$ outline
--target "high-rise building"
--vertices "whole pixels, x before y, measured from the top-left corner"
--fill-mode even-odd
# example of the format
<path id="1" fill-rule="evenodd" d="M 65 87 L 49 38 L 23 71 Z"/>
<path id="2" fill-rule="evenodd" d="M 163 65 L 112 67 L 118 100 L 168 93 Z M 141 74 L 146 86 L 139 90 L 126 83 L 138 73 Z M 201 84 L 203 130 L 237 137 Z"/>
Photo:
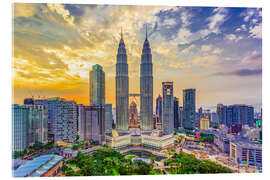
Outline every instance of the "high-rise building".
<path id="1" fill-rule="evenodd" d="M 162 100 L 163 105 L 162 107 L 163 113 L 162 111 L 163 117 L 162 116 L 163 125 L 163 134 L 165 135 L 172 134 L 174 131 L 174 104 L 173 87 L 173 82 L 164 82 L 162 83 L 163 95 L 163 102 Z"/>
<path id="2" fill-rule="evenodd" d="M 78 121 L 77 108 L 77 104 L 73 101 L 67 101 L 58 97 L 53 97 L 55 98 L 50 98 L 43 100 L 35 100 L 35 104 L 42 104 L 48 107 L 48 136 L 56 143 L 57 141 L 61 141 L 69 143 L 71 143 L 75 140 L 76 136 L 78 133 Z"/>
<path id="3" fill-rule="evenodd" d="M 90 84 L 89 82 L 90 89 L 89 94 L 90 92 L 90 105 L 105 105 L 105 74 L 102 67 L 99 65 L 97 64 L 92 67 L 92 69 L 89 74 Z"/>
<path id="4" fill-rule="evenodd" d="M 28 131 L 27 140 L 29 145 L 32 145 L 38 142 L 41 143 L 46 144 L 48 141 L 48 108 L 47 104 L 39 104 L 37 99 L 37 101 L 32 98 L 27 98 L 25 99 L 24 100 L 24 106 L 28 108 L 29 108 L 28 127 Z"/>
<path id="5" fill-rule="evenodd" d="M 47 106 L 43 105 L 33 104 L 26 104 L 25 107 L 29 108 L 29 117 L 28 122 L 29 120 L 28 133 L 28 141 L 29 145 L 32 145 L 38 142 L 41 143 L 46 144 L 48 141 L 48 111 Z"/>
<path id="6" fill-rule="evenodd" d="M 80 141 L 82 141 L 86 140 L 86 129 L 85 118 L 86 120 L 85 113 L 85 106 L 81 104 L 78 104 L 77 107 L 78 123 L 77 122 L 78 126 L 78 133 Z"/>
<path id="7" fill-rule="evenodd" d="M 248 106 L 248 123 L 249 127 L 253 127 L 254 125 L 254 107 L 252 106 Z"/>
<path id="8" fill-rule="evenodd" d="M 212 112 L 211 114 L 211 118 L 209 119 L 211 119 L 210 126 L 213 127 L 218 127 L 219 123 L 218 116 L 216 112 Z"/>
<path id="9" fill-rule="evenodd" d="M 24 106 L 20 106 L 16 104 L 13 104 L 12 107 L 12 150 L 15 151 L 22 151 L 27 148 L 28 148 L 27 135 L 29 124 L 29 108 L 28 108 Z"/>
<path id="10" fill-rule="evenodd" d="M 85 139 L 97 141 L 101 143 L 105 141 L 105 111 L 104 106 L 85 106 Z"/>
<path id="11" fill-rule="evenodd" d="M 217 107 L 216 112 L 218 116 L 218 118 L 219 124 L 223 124 L 226 125 L 227 123 L 227 106 L 225 106 L 222 104 L 218 104 Z"/>
<path id="12" fill-rule="evenodd" d="M 137 106 L 135 102 L 133 100 L 130 105 L 129 114 L 129 127 L 131 128 L 135 128 L 139 127 L 138 118 Z"/>
<path id="13" fill-rule="evenodd" d="M 240 107 L 238 106 L 231 105 L 227 107 L 227 126 L 230 127 L 231 127 L 232 124 L 241 124 L 240 117 Z"/>
<path id="14" fill-rule="evenodd" d="M 113 119 L 112 114 L 112 104 L 105 104 L 105 132 L 111 133 L 110 132 L 112 131 L 112 123 Z"/>
<path id="15" fill-rule="evenodd" d="M 233 106 L 237 106 L 239 108 L 240 112 L 240 124 L 244 125 L 248 125 L 248 106 L 244 104 L 237 104 Z"/>
<path id="16" fill-rule="evenodd" d="M 121 31 L 121 38 L 119 44 L 117 56 L 116 71 L 116 129 L 121 132 L 127 132 L 128 130 L 128 119 L 129 111 L 128 113 L 129 97 L 129 85 L 128 68 L 126 50 L 123 38 L 123 35 Z"/>
<path id="17" fill-rule="evenodd" d="M 141 101 L 140 110 L 140 119 L 141 127 L 142 131 L 147 132 L 151 132 L 153 128 L 153 78 L 152 73 L 153 75 L 152 68 L 152 57 L 150 45 L 147 35 L 147 27 L 146 29 L 146 37 L 144 43 L 141 57 L 140 72 L 140 103 Z"/>
<path id="18" fill-rule="evenodd" d="M 179 123 L 179 99 L 175 97 L 174 98 L 174 128 L 176 128 L 176 129 L 180 126 Z"/>
<path id="19" fill-rule="evenodd" d="M 158 119 L 158 123 L 162 123 L 162 98 L 160 94 L 156 100 L 156 114 Z"/>
<path id="20" fill-rule="evenodd" d="M 183 117 L 183 107 L 181 106 L 179 106 L 179 127 L 182 127 Z"/>
<path id="21" fill-rule="evenodd" d="M 196 90 L 194 89 L 184 89 L 183 92 L 183 127 L 187 129 L 193 129 L 194 127 L 196 112 L 195 113 L 196 99 L 196 93 L 195 95 Z"/>

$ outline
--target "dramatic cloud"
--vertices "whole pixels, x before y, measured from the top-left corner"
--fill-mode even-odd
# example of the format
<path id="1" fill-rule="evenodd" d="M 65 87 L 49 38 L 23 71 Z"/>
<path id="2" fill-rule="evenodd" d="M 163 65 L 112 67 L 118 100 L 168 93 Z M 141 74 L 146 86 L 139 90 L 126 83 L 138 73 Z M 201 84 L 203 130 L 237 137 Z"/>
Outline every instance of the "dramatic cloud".
<path id="1" fill-rule="evenodd" d="M 236 84 L 242 84 L 241 75 L 250 74 L 256 69 L 261 69 L 261 53 L 262 47 L 261 42 L 262 20 L 260 8 L 173 7 L 161 6 L 129 6 L 62 4 L 45 4 L 15 3 L 13 7 L 13 60 L 12 64 L 13 76 L 14 103 L 22 103 L 24 98 L 29 95 L 28 91 L 46 96 L 60 96 L 64 98 L 73 99 L 87 105 L 89 101 L 89 89 L 88 85 L 89 77 L 89 71 L 95 63 L 102 65 L 106 75 L 106 102 L 115 105 L 115 69 L 116 57 L 120 36 L 121 27 L 127 50 L 127 55 L 129 67 L 130 87 L 130 92 L 139 92 L 139 86 L 140 62 L 146 27 L 148 27 L 148 37 L 152 51 L 154 82 L 154 97 L 161 93 L 161 81 L 174 80 L 175 92 L 182 92 L 183 88 L 195 87 L 201 90 L 199 103 L 204 104 L 210 103 L 215 104 L 220 94 L 210 98 L 207 92 L 214 91 L 216 87 L 227 88 L 220 82 L 231 82 L 233 78 Z M 259 100 L 253 103 L 260 103 L 260 88 L 252 88 L 258 86 L 255 80 L 244 86 L 234 86 L 234 91 L 249 89 Z M 219 79 L 211 78 L 203 78 L 209 73 L 228 72 L 235 73 L 236 78 L 227 75 L 219 76 Z M 240 71 L 236 74 L 239 69 L 252 71 Z M 230 99 L 230 94 L 223 97 Z M 256 77 L 261 78 L 259 72 Z"/>
<path id="2" fill-rule="evenodd" d="M 245 76 L 252 76 L 261 75 L 262 73 L 262 69 L 240 69 L 235 71 L 229 72 L 220 72 L 212 74 L 212 76 L 242 76 L 240 77 Z"/>

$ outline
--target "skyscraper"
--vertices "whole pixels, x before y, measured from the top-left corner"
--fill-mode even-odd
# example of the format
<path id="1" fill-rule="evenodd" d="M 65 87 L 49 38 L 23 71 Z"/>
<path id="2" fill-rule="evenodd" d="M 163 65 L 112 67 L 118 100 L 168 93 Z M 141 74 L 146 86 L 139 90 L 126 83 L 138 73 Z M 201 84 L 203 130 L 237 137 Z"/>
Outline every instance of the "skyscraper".
<path id="1" fill-rule="evenodd" d="M 89 140 L 92 139 L 92 140 L 101 142 L 105 141 L 105 111 L 104 106 L 85 106 L 85 138 Z"/>
<path id="2" fill-rule="evenodd" d="M 183 127 L 182 123 L 183 121 L 183 107 L 181 106 L 179 106 L 179 127 Z"/>
<path id="3" fill-rule="evenodd" d="M 12 105 L 12 150 L 15 151 L 22 151 L 27 148 L 28 148 L 27 135 L 29 123 L 28 124 L 29 116 L 29 108 L 28 108 L 24 106 L 20 106 L 16 104 Z"/>
<path id="4" fill-rule="evenodd" d="M 156 114 L 158 119 L 158 123 L 162 123 L 162 96 L 161 98 L 160 94 L 156 100 Z"/>
<path id="5" fill-rule="evenodd" d="M 183 127 L 189 129 L 193 129 L 194 127 L 196 112 L 195 113 L 196 100 L 196 96 L 195 94 L 196 90 L 194 89 L 184 89 L 183 92 Z"/>
<path id="6" fill-rule="evenodd" d="M 78 126 L 78 133 L 80 141 L 82 141 L 86 140 L 85 136 L 86 137 L 85 133 L 86 135 L 86 131 L 85 118 L 86 120 L 85 113 L 85 106 L 81 104 L 78 104 L 77 107 L 78 123 L 77 122 Z"/>
<path id="7" fill-rule="evenodd" d="M 138 121 L 138 117 L 137 106 L 135 102 L 133 100 L 130 105 L 129 114 L 129 127 L 131 128 L 135 128 L 139 126 Z"/>
<path id="8" fill-rule="evenodd" d="M 254 125 L 254 107 L 252 106 L 248 106 L 248 121 L 249 127 L 253 127 Z"/>
<path id="9" fill-rule="evenodd" d="M 178 128 L 179 126 L 179 99 L 175 97 L 174 98 L 174 128 Z"/>
<path id="10" fill-rule="evenodd" d="M 111 132 L 112 130 L 112 123 L 113 119 L 112 114 L 112 104 L 105 104 L 105 132 Z"/>
<path id="11" fill-rule="evenodd" d="M 163 123 L 163 134 L 165 135 L 172 134 L 174 131 L 174 105 L 173 88 L 173 82 L 164 82 L 162 83 L 163 95 L 163 107 L 162 105 L 163 113 L 162 111 L 163 115 L 162 119 Z"/>
<path id="12" fill-rule="evenodd" d="M 227 120 L 227 106 L 225 106 L 222 104 L 217 104 L 217 107 L 216 112 L 218 116 L 218 120 L 219 124 L 225 124 L 226 126 L 227 122 L 226 124 Z"/>
<path id="13" fill-rule="evenodd" d="M 147 26 L 146 28 L 146 37 L 144 43 L 141 57 L 140 72 L 140 103 L 141 101 L 140 110 L 140 117 L 141 127 L 142 131 L 147 132 L 151 132 L 153 128 L 153 86 L 152 65 L 152 57 L 150 45 L 147 35 Z"/>
<path id="14" fill-rule="evenodd" d="M 128 114 L 129 96 L 128 98 L 129 90 L 129 85 L 128 68 L 126 50 L 123 38 L 123 35 L 121 31 L 121 38 L 119 44 L 117 56 L 116 71 L 116 129 L 121 132 L 122 131 L 123 132 L 128 131 L 128 122 L 129 118 L 128 117 L 129 112 Z"/>
<path id="15" fill-rule="evenodd" d="M 42 104 L 47 106 L 48 108 L 48 136 L 55 142 L 59 141 L 63 141 L 68 143 L 72 143 L 75 139 L 77 134 L 78 134 L 78 125 L 77 104 L 73 101 L 67 101 L 58 97 L 54 97 L 56 98 L 50 98 L 43 100 L 35 100 L 35 104 Z"/>
<path id="16" fill-rule="evenodd" d="M 29 118 L 28 137 L 28 141 L 30 145 L 32 145 L 38 142 L 41 143 L 46 144 L 48 140 L 48 110 L 46 106 L 44 105 L 32 104 L 23 105 L 28 108 L 29 108 Z"/>
<path id="17" fill-rule="evenodd" d="M 105 105 L 105 74 L 102 67 L 99 65 L 97 64 L 93 66 L 91 71 L 90 72 L 90 84 L 89 82 L 90 88 L 90 105 Z"/>

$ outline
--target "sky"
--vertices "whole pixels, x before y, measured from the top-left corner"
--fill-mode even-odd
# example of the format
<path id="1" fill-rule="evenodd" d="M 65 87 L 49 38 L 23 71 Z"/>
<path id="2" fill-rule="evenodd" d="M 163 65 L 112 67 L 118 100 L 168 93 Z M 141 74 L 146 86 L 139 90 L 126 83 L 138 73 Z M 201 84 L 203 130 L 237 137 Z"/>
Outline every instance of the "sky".
<path id="1" fill-rule="evenodd" d="M 51 97 L 62 97 L 68 100 L 74 100 L 79 104 L 89 105 L 89 71 L 93 65 L 100 64 L 104 68 L 106 79 L 106 103 L 115 105 L 115 70 L 117 50 L 120 38 L 120 32 L 122 27 L 124 40 L 127 50 L 127 56 L 129 68 L 129 85 L 130 93 L 139 93 L 140 63 L 143 44 L 145 37 L 146 24 L 148 29 L 148 37 L 152 51 L 154 86 L 154 105 L 156 97 L 162 92 L 162 81 L 174 81 L 174 96 L 178 97 L 181 105 L 183 100 L 183 89 L 190 88 L 196 88 L 196 108 L 200 107 L 214 109 L 217 103 L 230 104 L 246 104 L 253 105 L 257 111 L 261 108 L 262 100 L 262 8 L 189 7 L 157 6 L 132 6 L 61 4 L 34 4 L 14 3 L 13 8 L 13 52 L 12 71 L 13 103 L 23 104 L 23 99 L 32 96 L 36 98 Z"/>

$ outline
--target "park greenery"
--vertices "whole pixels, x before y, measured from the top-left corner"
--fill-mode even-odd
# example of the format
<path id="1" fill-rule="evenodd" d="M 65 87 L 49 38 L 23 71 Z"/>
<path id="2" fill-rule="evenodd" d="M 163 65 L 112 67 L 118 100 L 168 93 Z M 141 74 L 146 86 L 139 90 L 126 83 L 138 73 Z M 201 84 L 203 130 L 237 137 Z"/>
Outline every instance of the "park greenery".
<path id="1" fill-rule="evenodd" d="M 172 158 L 165 160 L 164 164 L 171 167 L 166 171 L 170 174 L 199 174 L 218 173 L 232 173 L 232 171 L 231 170 L 227 168 L 217 164 L 208 160 L 200 160 L 196 158 L 191 155 L 186 154 L 182 152 L 179 153 L 174 155 Z"/>
<path id="2" fill-rule="evenodd" d="M 153 170 L 153 164 L 148 164 L 140 160 L 132 160 L 131 156 L 126 157 L 119 152 L 111 149 L 107 147 L 104 148 L 96 151 L 89 155 L 84 154 L 78 151 L 77 157 L 64 162 L 62 169 L 63 174 L 67 176 L 89 176 L 124 175 L 137 175 L 158 174 L 162 174 L 161 170 Z"/>
<path id="3" fill-rule="evenodd" d="M 155 175 L 162 174 L 164 173 L 160 170 L 153 169 L 155 157 L 151 158 L 152 162 L 151 164 L 138 160 L 133 159 L 136 155 L 128 155 L 124 156 L 119 152 L 112 149 L 108 147 L 104 147 L 101 149 L 93 152 L 92 154 L 88 155 L 78 152 L 77 157 L 66 161 L 63 164 L 62 171 L 64 176 L 99 176 L 122 175 Z M 200 160 L 190 155 L 181 152 L 177 154 L 174 153 L 173 157 L 165 160 L 164 165 L 171 167 L 166 171 L 170 174 L 185 174 L 208 173 L 233 173 L 230 169 L 227 168 L 210 161 L 206 160 Z"/>

